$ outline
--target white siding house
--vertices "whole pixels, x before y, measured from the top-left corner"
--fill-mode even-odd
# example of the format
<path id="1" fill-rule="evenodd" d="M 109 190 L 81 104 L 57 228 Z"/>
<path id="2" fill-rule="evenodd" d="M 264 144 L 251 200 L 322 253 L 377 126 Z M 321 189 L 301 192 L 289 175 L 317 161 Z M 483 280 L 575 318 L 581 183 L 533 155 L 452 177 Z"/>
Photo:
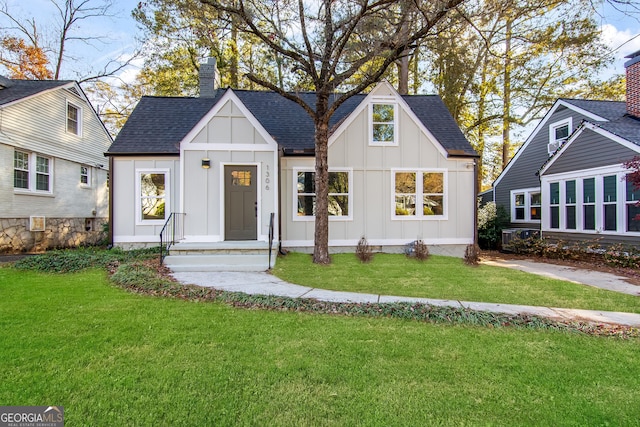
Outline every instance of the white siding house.
<path id="1" fill-rule="evenodd" d="M 309 252 L 313 247 L 314 223 L 314 137 L 312 120 L 300 105 L 273 92 L 245 91 L 225 89 L 197 98 L 143 97 L 108 152 L 112 166 L 113 243 L 126 248 L 159 245 L 162 228 L 172 228 L 177 241 L 166 261 L 174 269 L 203 269 L 196 261 L 207 264 L 206 268 L 230 269 L 229 252 L 236 248 L 246 258 L 255 255 L 254 250 L 266 248 L 271 241 L 285 249 Z M 329 244 L 332 251 L 353 250 L 361 236 L 384 251 L 400 251 L 410 242 L 421 238 L 433 252 L 462 256 L 466 246 L 475 242 L 475 153 L 437 96 L 401 96 L 387 83 L 380 83 L 370 94 L 354 96 L 338 108 L 332 119 L 329 145 L 330 203 Z M 212 267 L 214 251 L 224 251 L 224 267 Z M 307 102 L 313 101 L 315 93 L 301 93 Z M 256 261 L 255 269 L 266 269 L 266 262 Z"/>
<path id="2" fill-rule="evenodd" d="M 26 81 L 0 78 L 0 251 L 7 252 L 40 250 L 57 247 L 68 247 L 96 243 L 106 238 L 102 227 L 108 220 L 107 158 L 103 155 L 113 141 L 77 83 L 72 81 Z"/>

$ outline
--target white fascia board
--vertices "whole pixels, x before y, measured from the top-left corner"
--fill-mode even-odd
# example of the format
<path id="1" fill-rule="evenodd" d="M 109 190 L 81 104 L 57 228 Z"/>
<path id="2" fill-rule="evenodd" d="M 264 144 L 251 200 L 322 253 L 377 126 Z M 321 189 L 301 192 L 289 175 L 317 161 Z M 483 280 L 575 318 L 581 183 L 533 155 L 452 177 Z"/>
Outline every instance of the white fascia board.
<path id="1" fill-rule="evenodd" d="M 563 106 L 597 121 L 609 121 L 604 118 L 596 115 L 588 111 L 578 107 L 559 98 L 540 121 L 536 127 L 517 151 L 507 165 L 493 183 L 491 187 L 495 188 L 501 180 L 508 172 L 516 161 L 524 151 L 526 148 L 537 135 L 547 124 L 550 118 L 559 107 Z"/>
<path id="2" fill-rule="evenodd" d="M 640 146 L 637 145 L 606 130 L 590 122 L 584 121 L 569 138 L 566 143 L 561 146 L 559 151 L 557 151 L 538 173 L 541 177 L 551 166 L 568 148 L 586 128 L 610 140 L 638 153 L 640 153 Z"/>
<path id="3" fill-rule="evenodd" d="M 264 128 L 251 112 L 242 102 L 233 91 L 230 87 L 218 102 L 211 109 L 187 134 L 180 143 L 180 150 L 181 152 L 188 148 L 186 146 L 200 131 L 204 129 L 212 118 L 216 116 L 226 103 L 227 101 L 231 100 L 240 110 L 245 117 L 264 139 L 274 152 L 279 148 L 277 143 L 272 137 Z"/>
<path id="4" fill-rule="evenodd" d="M 328 146 L 330 147 L 336 140 L 338 136 L 342 133 L 352 124 L 356 117 L 366 109 L 371 102 L 388 101 L 396 102 L 409 116 L 418 126 L 423 133 L 432 141 L 439 152 L 444 158 L 448 158 L 448 153 L 435 137 L 417 117 L 406 102 L 393 87 L 388 81 L 381 81 L 363 100 L 349 115 L 329 137 Z M 375 94 L 376 89 L 383 85 L 393 93 L 392 97 L 387 96 L 383 97 Z"/>

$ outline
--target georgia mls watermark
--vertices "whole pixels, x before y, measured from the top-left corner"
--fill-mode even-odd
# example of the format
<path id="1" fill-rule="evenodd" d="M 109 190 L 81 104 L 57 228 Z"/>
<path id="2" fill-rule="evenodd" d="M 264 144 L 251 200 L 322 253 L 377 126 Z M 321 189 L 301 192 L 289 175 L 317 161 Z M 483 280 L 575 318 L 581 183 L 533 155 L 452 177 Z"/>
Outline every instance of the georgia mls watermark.
<path id="1" fill-rule="evenodd" d="M 0 427 L 64 427 L 64 410 L 62 406 L 0 406 Z"/>

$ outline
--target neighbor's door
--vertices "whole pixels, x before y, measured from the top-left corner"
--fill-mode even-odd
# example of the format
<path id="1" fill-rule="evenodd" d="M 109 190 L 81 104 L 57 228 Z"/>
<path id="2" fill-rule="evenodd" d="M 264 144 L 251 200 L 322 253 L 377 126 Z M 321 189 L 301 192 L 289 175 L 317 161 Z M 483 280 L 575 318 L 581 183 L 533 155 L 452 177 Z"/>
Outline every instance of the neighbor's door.
<path id="1" fill-rule="evenodd" d="M 234 166 L 225 166 L 225 240 L 257 240 L 257 166 Z"/>

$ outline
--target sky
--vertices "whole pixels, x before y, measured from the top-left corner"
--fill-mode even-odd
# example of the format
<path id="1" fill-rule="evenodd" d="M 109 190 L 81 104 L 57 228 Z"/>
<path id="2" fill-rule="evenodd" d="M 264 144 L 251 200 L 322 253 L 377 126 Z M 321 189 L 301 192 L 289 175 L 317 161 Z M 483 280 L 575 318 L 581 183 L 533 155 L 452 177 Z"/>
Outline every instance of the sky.
<path id="1" fill-rule="evenodd" d="M 140 31 L 130 12 L 137 7 L 139 0 L 113 0 L 112 17 L 91 18 L 91 20 L 81 21 L 77 30 L 79 34 L 97 35 L 102 36 L 102 40 L 88 44 L 78 41 L 71 42 L 68 50 L 77 61 L 69 61 L 63 69 L 62 79 L 79 79 L 78 73 L 86 75 L 101 69 L 111 60 L 117 58 L 127 58 L 137 48 L 136 38 L 140 37 Z M 606 1 L 595 18 L 602 27 L 603 41 L 612 49 L 622 46 L 617 52 L 612 66 L 601 72 L 600 77 L 604 79 L 618 73 L 624 73 L 624 56 L 640 50 L 640 12 L 636 11 L 632 18 L 621 11 L 616 10 Z M 11 13 L 24 19 L 34 18 L 41 32 L 50 33 L 55 26 L 57 12 L 51 0 L 0 0 L 0 5 L 5 4 Z M 119 75 L 123 80 L 130 81 L 135 78 L 137 67 L 133 65 Z M 0 17 L 0 28 L 7 28 L 9 24 L 5 17 Z M 90 3 L 100 2 L 100 0 L 91 0 Z"/>

